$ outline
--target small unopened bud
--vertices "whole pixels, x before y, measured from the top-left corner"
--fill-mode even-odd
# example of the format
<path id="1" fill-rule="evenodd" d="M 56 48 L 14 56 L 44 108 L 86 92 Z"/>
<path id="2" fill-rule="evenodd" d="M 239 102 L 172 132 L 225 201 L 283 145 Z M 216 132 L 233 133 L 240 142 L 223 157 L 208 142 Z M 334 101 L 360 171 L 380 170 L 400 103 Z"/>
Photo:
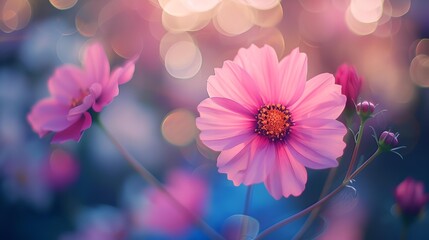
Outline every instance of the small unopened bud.
<path id="1" fill-rule="evenodd" d="M 423 212 L 424 207 L 428 201 L 429 197 L 424 191 L 424 184 L 409 177 L 408 177 L 397 186 L 395 190 L 395 196 L 397 207 L 399 211 L 399 214 L 405 223 L 409 224 L 415 221 Z"/>
<path id="2" fill-rule="evenodd" d="M 361 102 L 356 105 L 356 109 L 357 113 L 361 118 L 364 121 L 371 117 L 375 110 L 375 105 L 372 103 L 368 101 L 365 101 Z"/>
<path id="3" fill-rule="evenodd" d="M 347 98 L 346 106 L 346 110 L 354 111 L 356 101 L 360 93 L 362 82 L 362 78 L 357 75 L 356 69 L 352 66 L 345 64 L 341 64 L 338 68 L 335 75 L 335 83 L 341 85 L 342 89 L 342 94 L 346 96 Z"/>
<path id="4" fill-rule="evenodd" d="M 380 136 L 378 143 L 379 148 L 380 148 L 385 151 L 389 151 L 393 148 L 397 147 L 399 143 L 398 138 L 399 135 L 388 131 L 384 131 Z"/>

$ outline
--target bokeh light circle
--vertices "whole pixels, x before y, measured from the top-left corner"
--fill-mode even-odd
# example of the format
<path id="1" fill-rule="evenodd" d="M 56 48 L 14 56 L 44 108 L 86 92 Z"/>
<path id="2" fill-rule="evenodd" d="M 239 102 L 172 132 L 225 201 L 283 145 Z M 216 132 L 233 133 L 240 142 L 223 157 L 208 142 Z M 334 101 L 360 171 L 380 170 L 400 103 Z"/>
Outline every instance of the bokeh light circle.
<path id="1" fill-rule="evenodd" d="M 192 42 L 186 41 L 179 41 L 172 45 L 168 50 L 165 56 L 165 67 L 168 73 L 175 78 L 184 79 L 192 78 L 194 76 L 198 73 L 202 65 L 202 56 L 200 51 L 197 45 Z"/>
<path id="2" fill-rule="evenodd" d="M 163 137 L 170 143 L 177 146 L 185 146 L 190 144 L 195 138 L 197 133 L 197 129 L 195 123 L 195 115 L 188 110 L 184 109 L 177 109 L 167 114 L 162 123 L 161 129 Z"/>
<path id="3" fill-rule="evenodd" d="M 56 8 L 60 10 L 64 10 L 72 8 L 78 1 L 79 0 L 49 0 L 50 3 Z"/>

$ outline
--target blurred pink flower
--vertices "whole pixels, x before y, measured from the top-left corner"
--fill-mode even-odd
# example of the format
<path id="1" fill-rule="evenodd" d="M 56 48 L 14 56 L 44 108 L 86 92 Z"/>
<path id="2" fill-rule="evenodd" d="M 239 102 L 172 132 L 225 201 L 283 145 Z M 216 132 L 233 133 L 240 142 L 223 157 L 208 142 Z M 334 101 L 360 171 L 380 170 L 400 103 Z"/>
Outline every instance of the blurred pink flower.
<path id="1" fill-rule="evenodd" d="M 395 194 L 396 202 L 398 206 L 400 214 L 406 221 L 413 221 L 421 214 L 424 207 L 429 200 L 429 195 L 424 192 L 424 184 L 409 177 L 399 184 L 395 190 Z"/>
<path id="2" fill-rule="evenodd" d="M 57 150 L 53 150 L 49 159 L 46 163 L 43 170 L 43 175 L 50 186 L 55 189 L 61 189 L 66 187 L 73 183 L 77 179 L 79 172 L 79 166 L 77 162 L 70 154 L 65 151 L 60 149 L 55 149 Z"/>
<path id="3" fill-rule="evenodd" d="M 147 200 L 140 211 L 134 211 L 134 223 L 139 227 L 143 227 L 145 230 L 162 233 L 175 236 L 184 234 L 189 228 L 192 223 L 192 219 L 189 219 L 182 211 L 178 210 L 176 206 L 171 203 L 164 193 L 157 189 L 152 188 L 145 192 L 144 191 L 144 196 Z M 202 179 L 187 172 L 176 170 L 169 173 L 167 180 L 166 188 L 173 197 L 192 213 L 197 217 L 202 215 L 208 198 L 208 188 L 206 182 Z"/>
<path id="4" fill-rule="evenodd" d="M 366 209 L 360 203 L 358 206 L 354 206 L 346 212 L 338 211 L 338 210 L 335 204 L 331 204 L 322 215 L 325 223 L 325 228 L 322 234 L 321 234 L 314 239 L 319 240 L 364 240 L 364 235 L 365 222 L 367 218 Z"/>
<path id="5" fill-rule="evenodd" d="M 91 125 L 92 119 L 89 112 L 91 108 L 96 112 L 100 112 L 104 106 L 110 103 L 119 92 L 118 85 L 126 83 L 132 78 L 134 71 L 134 63 L 137 58 L 134 58 L 115 70 L 110 74 L 110 66 L 106 55 L 100 43 L 92 43 L 87 48 L 84 54 L 83 62 L 84 68 L 82 69 L 72 65 L 65 65 L 58 68 L 48 82 L 48 86 L 51 97 L 39 101 L 32 109 L 27 118 L 34 131 L 42 137 L 51 131 L 55 133 L 52 142 L 63 142 L 69 140 L 79 141 L 84 130 L 88 129 Z"/>
<path id="6" fill-rule="evenodd" d="M 219 172 L 227 173 L 228 178 L 236 185 L 243 183 L 247 185 L 264 182 L 268 190 L 275 199 L 292 195 L 297 196 L 304 190 L 307 179 L 306 167 L 317 169 L 335 167 L 339 164 L 336 159 L 342 155 L 345 144 L 342 139 L 346 133 L 346 127 L 336 119 L 344 109 L 346 97 L 341 94 L 341 86 L 334 84 L 334 77 L 327 73 L 321 74 L 307 81 L 307 56 L 296 49 L 279 62 L 273 48 L 267 45 L 261 48 L 252 45 L 249 49 L 240 49 L 234 61 L 226 61 L 221 69 L 215 69 L 215 75 L 208 79 L 208 93 L 210 97 L 201 102 L 198 108 L 200 115 L 196 122 L 201 131 L 200 138 L 204 144 L 216 151 L 221 151 L 217 161 Z"/>
<path id="7" fill-rule="evenodd" d="M 342 92 L 347 98 L 346 109 L 353 111 L 355 110 L 355 105 L 358 97 L 360 93 L 362 82 L 362 78 L 357 75 L 356 69 L 352 66 L 345 64 L 341 64 L 338 68 L 335 75 L 335 83 L 342 86 Z"/>

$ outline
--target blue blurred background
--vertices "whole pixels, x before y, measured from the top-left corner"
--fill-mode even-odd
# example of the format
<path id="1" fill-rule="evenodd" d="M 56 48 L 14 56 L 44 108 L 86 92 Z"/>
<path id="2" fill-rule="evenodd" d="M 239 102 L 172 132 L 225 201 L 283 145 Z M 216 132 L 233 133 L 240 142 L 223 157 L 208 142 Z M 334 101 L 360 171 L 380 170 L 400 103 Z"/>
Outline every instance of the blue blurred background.
<path id="1" fill-rule="evenodd" d="M 0 0 L 0 239 L 197 239 L 206 237 L 195 227 L 178 236 L 155 233 L 132 224 L 136 205 L 145 203 L 140 195 L 149 186 L 128 165 L 100 129 L 95 125 L 85 132 L 81 142 L 50 146 L 48 138 L 40 139 L 30 128 L 25 118 L 34 103 L 48 95 L 47 80 L 57 66 L 67 63 L 79 65 L 82 48 L 89 39 L 97 39 L 103 43 L 112 65 L 116 66 L 135 54 L 140 53 L 133 79 L 120 89 L 120 95 L 102 112 L 101 117 L 107 127 L 132 154 L 163 183 L 172 169 L 183 169 L 203 177 L 208 187 L 208 196 L 203 217 L 217 231 L 222 232 L 231 216 L 243 212 L 246 190 L 244 186 L 234 187 L 224 174 L 217 173 L 215 161 L 217 156 L 198 140 L 198 131 L 195 126 L 196 105 L 207 96 L 206 80 L 225 60 L 232 59 L 242 46 L 270 44 L 281 59 L 297 46 L 308 55 L 309 78 L 323 72 L 333 72 L 344 62 L 354 65 L 364 80 L 360 99 L 370 100 L 378 104 L 377 110 L 389 110 L 368 122 L 378 133 L 389 129 L 400 134 L 400 144 L 408 147 L 400 151 L 404 159 L 390 153 L 381 156 L 352 183 L 357 194 L 345 192 L 340 196 L 355 204 L 359 211 L 349 213 L 351 227 L 356 231 L 349 239 L 398 239 L 401 223 L 394 209 L 394 189 L 408 175 L 429 184 L 429 139 L 429 35 L 429 0 L 301 0 L 297 1 L 255 0 Z M 275 201 L 260 184 L 255 187 L 249 214 L 259 221 L 261 230 L 313 203 L 318 197 L 329 170 L 310 171 L 306 190 L 301 196 Z M 410 229 L 410 239 L 429 239 L 429 220 L 425 217 Z M 300 219 L 272 235 L 269 239 L 291 239 L 305 219 Z M 365 159 L 377 148 L 368 127 L 360 155 Z M 51 159 L 51 153 L 58 151 L 63 154 L 58 163 Z M 348 162 L 353 145 L 346 149 L 344 161 Z M 343 163 L 337 183 L 346 170 Z"/>

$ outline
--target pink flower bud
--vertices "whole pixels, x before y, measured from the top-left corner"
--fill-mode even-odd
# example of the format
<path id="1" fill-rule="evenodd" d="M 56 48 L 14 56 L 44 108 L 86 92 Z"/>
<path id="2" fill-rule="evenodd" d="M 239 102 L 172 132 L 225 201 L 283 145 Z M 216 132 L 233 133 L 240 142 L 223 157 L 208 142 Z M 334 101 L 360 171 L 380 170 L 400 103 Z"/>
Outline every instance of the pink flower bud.
<path id="1" fill-rule="evenodd" d="M 362 82 L 362 78 L 357 75 L 356 69 L 352 66 L 345 64 L 341 64 L 338 68 L 335 75 L 335 83 L 341 85 L 342 87 L 342 94 L 343 94 L 347 97 L 346 108 L 347 109 L 351 110 L 355 108 L 355 104 L 359 95 L 361 88 Z"/>
<path id="2" fill-rule="evenodd" d="M 378 144 L 381 149 L 384 150 L 389 151 L 393 148 L 394 148 L 399 145 L 398 137 L 399 135 L 388 131 L 384 131 L 380 136 Z"/>
<path id="3" fill-rule="evenodd" d="M 410 223 L 416 219 L 422 212 L 425 205 L 429 200 L 428 195 L 424 193 L 424 185 L 421 181 L 416 181 L 410 177 L 408 177 L 397 186 L 395 190 L 395 197 L 399 212 L 404 221 Z"/>
<path id="4" fill-rule="evenodd" d="M 372 103 L 368 101 L 364 101 L 359 103 L 356 105 L 356 110 L 358 115 L 364 120 L 365 120 L 371 117 L 375 110 L 375 105 Z"/>

